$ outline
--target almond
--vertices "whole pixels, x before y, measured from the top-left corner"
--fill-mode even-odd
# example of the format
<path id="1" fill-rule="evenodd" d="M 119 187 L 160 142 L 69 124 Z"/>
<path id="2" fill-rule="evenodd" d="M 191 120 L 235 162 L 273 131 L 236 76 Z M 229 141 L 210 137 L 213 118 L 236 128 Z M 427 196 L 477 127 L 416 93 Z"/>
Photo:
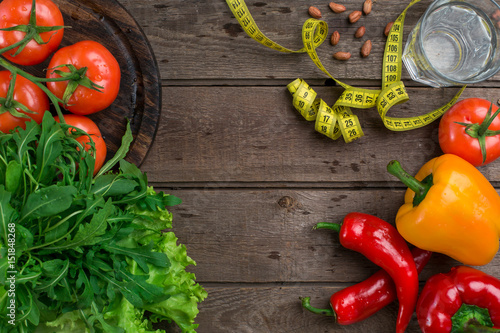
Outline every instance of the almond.
<path id="1" fill-rule="evenodd" d="M 361 49 L 360 53 L 363 58 L 368 57 L 368 56 L 370 53 L 372 48 L 372 44 L 371 40 L 366 40 L 362 46 Z"/>
<path id="2" fill-rule="evenodd" d="M 365 0 L 363 4 L 363 11 L 365 15 L 367 15 L 371 12 L 372 8 L 372 0 Z"/>
<path id="3" fill-rule="evenodd" d="M 389 35 L 387 34 L 389 34 L 392 27 L 394 23 L 395 22 L 389 22 L 386 26 L 384 30 L 384 35 L 387 36 Z"/>
<path id="4" fill-rule="evenodd" d="M 341 13 L 345 11 L 346 9 L 347 8 L 343 5 L 332 2 L 330 2 L 329 5 L 330 9 L 334 12 L 337 13 Z"/>
<path id="5" fill-rule="evenodd" d="M 348 52 L 344 52 L 340 51 L 333 54 L 333 58 L 344 61 L 349 59 L 351 56 L 352 55 Z"/>
<path id="6" fill-rule="evenodd" d="M 312 6 L 310 6 L 308 11 L 310 16 L 314 18 L 319 19 L 322 17 L 321 11 L 316 7 Z"/>
<path id="7" fill-rule="evenodd" d="M 360 11 L 354 11 L 350 13 L 348 17 L 350 23 L 354 23 L 358 21 L 361 17 L 362 16 L 362 12 Z"/>
<path id="8" fill-rule="evenodd" d="M 340 39 L 340 35 L 338 31 L 334 31 L 331 37 L 331 45 L 335 46 L 336 45 L 337 45 Z"/>
<path id="9" fill-rule="evenodd" d="M 356 38 L 360 38 L 364 36 L 366 30 L 365 26 L 361 26 L 356 30 L 355 35 Z"/>

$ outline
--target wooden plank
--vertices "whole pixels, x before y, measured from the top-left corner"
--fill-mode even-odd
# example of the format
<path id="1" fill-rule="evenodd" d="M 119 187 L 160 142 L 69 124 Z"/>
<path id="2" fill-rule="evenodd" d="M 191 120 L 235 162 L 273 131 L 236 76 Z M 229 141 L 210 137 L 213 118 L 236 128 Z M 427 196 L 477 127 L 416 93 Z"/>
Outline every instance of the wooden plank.
<path id="1" fill-rule="evenodd" d="M 248 37 L 231 13 L 225 1 L 172 0 L 167 3 L 160 0 L 119 0 L 134 16 L 151 42 L 160 66 L 162 79 L 171 80 L 214 79 L 293 79 L 297 77 L 310 78 L 326 77 L 312 62 L 306 54 L 284 54 L 267 48 Z M 395 20 L 410 1 L 387 0 L 374 2 L 372 12 L 354 24 L 348 23 L 347 16 L 352 10 L 361 10 L 363 0 L 347 1 L 338 1 L 346 5 L 347 11 L 341 14 L 335 14 L 328 7 L 328 1 L 316 4 L 323 12 L 323 19 L 329 26 L 329 36 L 337 29 L 341 35 L 341 42 L 334 48 L 327 39 L 318 49 L 318 53 L 326 68 L 338 79 L 381 79 L 382 59 L 386 38 L 383 32 L 387 23 Z M 279 0 L 277 1 L 246 1 L 249 9 L 261 31 L 274 41 L 291 49 L 298 49 L 302 47 L 301 34 L 302 25 L 310 17 L 307 12 L 311 2 L 304 0 L 289 1 Z M 423 1 L 415 5 L 408 12 L 404 34 L 406 36 L 422 14 L 429 2 Z M 359 51 L 362 44 L 367 39 L 373 40 L 373 50 L 368 58 L 361 58 Z M 343 62 L 334 60 L 331 55 L 338 50 L 350 51 L 353 55 L 349 61 Z M 360 25 L 365 25 L 368 30 L 362 39 L 354 39 L 354 32 Z M 410 78 L 404 69 L 403 78 Z"/>
<path id="2" fill-rule="evenodd" d="M 292 97 L 284 87 L 164 87 L 162 92 L 163 98 L 162 113 L 156 139 L 144 163 L 141 168 L 148 173 L 150 181 L 171 184 L 189 182 L 201 182 L 216 183 L 220 186 L 234 182 L 256 183 L 297 182 L 312 182 L 325 186 L 363 186 L 367 182 L 375 182 L 379 186 L 395 185 L 397 180 L 386 172 L 386 164 L 393 159 L 399 159 L 408 172 L 414 173 L 428 160 L 442 153 L 438 141 L 438 121 L 423 128 L 405 132 L 393 132 L 386 129 L 375 109 L 353 110 L 360 120 L 365 136 L 357 141 L 347 144 L 341 139 L 334 141 L 314 130 L 314 122 L 306 122 L 292 106 Z M 411 100 L 390 110 L 390 115 L 404 117 L 420 115 L 431 111 L 448 102 L 458 90 L 452 89 L 411 88 L 407 90 Z M 467 88 L 461 97 L 481 97 L 495 102 L 498 98 L 497 88 Z M 337 87 L 313 87 L 327 103 L 332 104 L 343 90 Z M 500 182 L 500 162 L 479 168 L 491 182 Z"/>
<path id="3" fill-rule="evenodd" d="M 209 297 L 199 305 L 200 312 L 195 321 L 199 324 L 198 333 L 223 332 L 231 333 L 236 332 L 246 333 L 265 332 L 281 333 L 324 332 L 370 332 L 377 333 L 394 331 L 398 309 L 397 302 L 392 303 L 364 321 L 346 326 L 336 324 L 333 318 L 310 313 L 302 308 L 299 297 L 304 296 L 310 296 L 312 305 L 321 308 L 328 308 L 330 295 L 348 285 L 322 285 L 316 286 L 293 284 L 294 285 L 270 286 L 243 286 L 221 285 L 206 287 Z M 420 332 L 415 314 L 406 331 L 408 333 L 416 333 Z M 163 327 L 163 323 L 157 326 Z"/>
<path id="4" fill-rule="evenodd" d="M 376 215 L 392 224 L 403 199 L 403 191 L 387 189 L 366 189 L 361 191 L 344 189 L 322 190 L 284 189 L 162 189 L 167 193 L 174 194 L 183 200 L 183 204 L 170 208 L 174 218 L 173 229 L 181 242 L 187 246 L 188 253 L 198 264 L 190 269 L 196 274 L 198 281 L 209 282 L 268 283 L 273 282 L 333 282 L 344 283 L 363 280 L 380 269 L 360 254 L 342 247 L 335 232 L 323 230 L 311 230 L 317 222 L 341 222 L 346 214 L 356 211 Z M 421 276 L 423 281 L 433 274 L 446 271 L 458 263 L 443 255 L 435 254 Z M 500 256 L 481 269 L 500 277 Z"/>

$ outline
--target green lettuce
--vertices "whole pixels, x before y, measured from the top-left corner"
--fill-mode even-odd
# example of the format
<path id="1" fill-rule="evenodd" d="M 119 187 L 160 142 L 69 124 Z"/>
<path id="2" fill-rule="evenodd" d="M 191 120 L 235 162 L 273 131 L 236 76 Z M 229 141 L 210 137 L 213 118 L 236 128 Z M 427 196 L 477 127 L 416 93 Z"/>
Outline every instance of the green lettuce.
<path id="1" fill-rule="evenodd" d="M 195 280 L 195 275 L 187 270 L 188 266 L 197 264 L 187 254 L 185 245 L 180 244 L 172 229 L 173 214 L 166 208 L 181 203 L 178 197 L 157 191 L 148 184 L 147 176 L 135 165 L 122 159 L 132 138 L 129 126 L 116 156 L 94 178 L 92 170 L 94 163 L 92 154 L 82 149 L 74 134 L 68 134 L 67 125 L 58 123 L 46 112 L 41 125 L 28 121 L 26 128 L 7 134 L 0 133 L 0 304 L 3 309 L 13 298 L 9 292 L 9 276 L 15 273 L 15 286 L 16 320 L 15 325 L 10 324 L 10 314 L 0 310 L 0 333 L 50 333 L 54 332 L 83 333 L 161 333 L 160 321 L 174 322 L 185 332 L 194 332 L 197 327 L 194 320 L 198 313 L 198 304 L 207 297 L 207 293 Z M 6 252 L 15 251 L 15 260 Z M 15 245 L 11 240 L 15 231 Z"/>

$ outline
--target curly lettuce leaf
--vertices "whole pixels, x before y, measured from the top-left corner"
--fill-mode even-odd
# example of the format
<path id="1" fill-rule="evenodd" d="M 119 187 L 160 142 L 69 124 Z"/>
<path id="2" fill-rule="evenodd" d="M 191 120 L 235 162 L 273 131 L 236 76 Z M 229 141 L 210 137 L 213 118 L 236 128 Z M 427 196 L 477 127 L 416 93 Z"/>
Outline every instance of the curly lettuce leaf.
<path id="1" fill-rule="evenodd" d="M 156 192 L 152 186 L 148 186 L 146 192 L 146 197 L 135 204 L 128 207 L 127 211 L 134 214 L 136 216 L 135 223 L 139 224 L 145 228 L 150 230 L 159 231 L 172 228 L 172 214 L 164 206 L 173 206 L 181 203 L 180 199 L 172 195 L 166 194 L 162 192 Z"/>
<path id="2" fill-rule="evenodd" d="M 190 265 L 196 265 L 195 261 L 188 256 L 185 245 L 181 244 L 177 244 L 178 239 L 173 232 L 168 232 L 164 233 L 148 235 L 139 241 L 144 244 L 155 243 L 155 250 L 166 254 L 171 263 L 171 267 L 167 268 L 152 266 L 149 267 L 149 277 L 147 282 L 164 288 L 165 292 L 171 296 L 163 301 L 151 304 L 147 304 L 144 308 L 152 313 L 151 318 L 152 322 L 158 322 L 166 318 L 175 321 L 177 325 L 181 328 L 183 332 L 194 332 L 198 325 L 194 324 L 194 320 L 199 312 L 198 307 L 198 303 L 202 301 L 207 297 L 207 293 L 202 286 L 195 282 L 195 274 L 186 271 L 185 268 Z M 137 266 L 132 266 L 132 269 L 138 269 Z"/>
<path id="3" fill-rule="evenodd" d="M 136 308 L 129 302 L 123 297 L 119 303 L 111 310 L 104 314 L 104 318 L 108 320 L 115 325 L 124 329 L 126 333 L 164 333 L 164 330 L 153 330 L 151 322 L 144 318 L 144 310 Z"/>
<path id="4" fill-rule="evenodd" d="M 53 321 L 48 321 L 38 326 L 34 332 L 35 333 L 49 333 L 60 332 L 83 333 L 88 333 L 88 330 L 84 322 L 80 317 L 77 311 L 65 313 L 59 316 Z"/>

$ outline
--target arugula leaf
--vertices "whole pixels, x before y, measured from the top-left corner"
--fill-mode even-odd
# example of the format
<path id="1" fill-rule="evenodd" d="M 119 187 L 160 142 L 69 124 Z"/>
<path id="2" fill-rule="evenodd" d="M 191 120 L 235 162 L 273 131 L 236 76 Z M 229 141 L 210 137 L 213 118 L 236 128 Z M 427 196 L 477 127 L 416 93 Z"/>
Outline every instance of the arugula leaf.
<path id="1" fill-rule="evenodd" d="M 35 290 L 42 291 L 46 289 L 50 289 L 53 290 L 54 288 L 59 282 L 62 279 L 67 275 L 69 268 L 69 260 L 64 261 L 59 259 L 55 259 L 53 260 L 44 262 L 42 266 L 42 271 L 46 277 L 49 277 L 45 280 L 40 280 L 40 282 L 35 288 Z M 53 292 L 49 291 L 48 294 L 53 294 Z"/>
<path id="2" fill-rule="evenodd" d="M 138 185 L 137 181 L 130 179 L 124 179 L 121 175 L 109 174 L 105 174 L 95 179 L 94 183 L 92 187 L 91 193 L 95 195 L 101 195 L 105 197 L 112 196 L 126 195 L 133 191 Z"/>
<path id="3" fill-rule="evenodd" d="M 115 266 L 115 273 L 116 277 L 122 281 L 127 288 L 127 290 L 133 290 L 135 295 L 139 295 L 144 303 L 145 304 L 152 303 L 156 303 L 170 298 L 170 295 L 163 293 L 163 287 L 148 283 L 147 281 L 150 275 L 137 275 L 129 273 L 124 267 L 124 265 L 117 263 Z"/>
<path id="4" fill-rule="evenodd" d="M 44 115 L 42 122 L 42 131 L 38 142 L 38 146 L 36 152 L 36 163 L 39 167 L 34 170 L 34 175 L 38 182 L 43 181 L 48 182 L 53 179 L 48 177 L 52 171 L 53 165 L 55 161 L 61 154 L 63 150 L 63 145 L 62 141 L 65 136 L 65 134 L 59 124 L 55 122 L 54 118 L 47 112 Z"/>
<path id="5" fill-rule="evenodd" d="M 37 138 L 40 134 L 41 128 L 36 122 L 30 121 L 25 123 L 27 128 L 23 129 L 19 129 L 13 133 L 12 138 L 15 142 L 17 146 L 17 153 L 18 159 L 15 161 L 20 162 L 27 158 L 30 152 L 34 150 L 32 143 L 36 142 Z"/>
<path id="6" fill-rule="evenodd" d="M 117 151 L 114 157 L 104 164 L 102 168 L 101 168 L 96 176 L 97 177 L 104 174 L 113 168 L 118 161 L 122 162 L 125 157 L 133 140 L 132 132 L 130 127 L 130 123 L 127 119 L 126 132 L 122 139 L 122 143 L 120 147 Z"/>
<path id="7" fill-rule="evenodd" d="M 28 321 L 35 326 L 39 324 L 39 311 L 38 307 L 34 301 L 34 297 L 32 292 L 23 285 L 16 288 L 16 296 L 19 300 L 19 305 L 17 309 L 15 309 L 19 312 L 16 316 L 16 319 L 21 323 L 24 321 Z"/>
<path id="8" fill-rule="evenodd" d="M 8 192 L 15 192 L 20 185 L 20 183 L 22 175 L 22 169 L 20 165 L 17 161 L 13 160 L 11 160 L 8 164 L 6 170 L 5 175 L 5 186 Z"/>
<path id="9" fill-rule="evenodd" d="M 104 249 L 111 253 L 124 255 L 134 260 L 145 273 L 147 274 L 149 271 L 148 263 L 160 267 L 167 268 L 171 265 L 169 259 L 165 253 L 152 252 L 154 244 L 152 243 L 145 246 L 128 247 L 124 247 L 118 246 L 114 241 L 108 245 L 103 245 L 103 249 Z"/>
<path id="10" fill-rule="evenodd" d="M 107 201 L 103 208 L 101 209 L 94 215 L 89 223 L 84 225 L 80 225 L 80 227 L 78 231 L 75 235 L 73 239 L 68 239 L 67 241 L 60 245 L 46 247 L 46 249 L 54 250 L 58 250 L 58 251 L 66 249 L 71 248 L 75 249 L 85 245 L 92 245 L 97 244 L 100 240 L 99 236 L 104 235 L 108 224 L 107 218 L 110 214 L 113 207 L 112 206 L 111 201 Z"/>
<path id="11" fill-rule="evenodd" d="M 28 218 L 35 218 L 51 216 L 62 212 L 70 207 L 77 193 L 77 189 L 73 186 L 63 186 L 51 185 L 51 186 L 44 188 L 32 193 L 28 196 L 27 201 L 21 212 L 21 217 L 20 222 Z"/>
<path id="12" fill-rule="evenodd" d="M 1 239 L 3 239 L 3 244 L 7 244 L 8 236 L 8 223 L 12 221 L 12 218 L 15 214 L 15 210 L 10 204 L 11 193 L 8 192 L 3 185 L 0 185 L 0 231 Z"/>

